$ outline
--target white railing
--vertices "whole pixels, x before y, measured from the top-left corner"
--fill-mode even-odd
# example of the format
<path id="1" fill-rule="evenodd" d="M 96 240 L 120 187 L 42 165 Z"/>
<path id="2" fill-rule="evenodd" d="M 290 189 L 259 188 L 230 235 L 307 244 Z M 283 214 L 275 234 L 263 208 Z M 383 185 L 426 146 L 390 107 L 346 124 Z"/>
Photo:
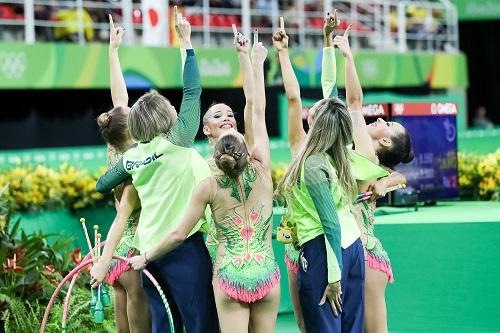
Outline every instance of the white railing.
<path id="1" fill-rule="evenodd" d="M 280 16 L 284 16 L 287 33 L 291 36 L 292 45 L 302 47 L 319 47 L 322 43 L 322 19 L 326 13 L 336 8 L 341 22 L 339 33 L 352 23 L 351 42 L 353 48 L 403 52 L 410 50 L 429 52 L 444 51 L 453 52 L 458 50 L 458 17 L 456 8 L 448 0 L 434 1 L 360 0 L 339 1 L 324 0 L 312 8 L 308 8 L 303 0 L 295 0 L 293 8 L 278 8 L 278 0 L 261 1 L 263 8 L 250 8 L 250 0 L 241 0 L 241 5 L 237 8 L 215 8 L 210 6 L 210 0 L 201 0 L 199 6 L 187 6 L 181 9 L 191 22 L 195 43 L 208 47 L 231 45 L 232 39 L 231 23 L 235 23 L 242 32 L 249 36 L 254 28 L 258 28 L 263 40 L 268 39 L 277 28 Z M 21 40 L 28 43 L 44 40 L 60 39 L 74 41 L 82 44 L 91 41 L 107 41 L 108 37 L 107 13 L 114 13 L 122 18 L 120 24 L 133 33 L 125 33 L 125 44 L 141 44 L 143 28 L 141 3 L 135 3 L 131 0 L 104 2 L 77 0 L 68 1 L 46 0 L 0 0 L 0 41 Z M 57 19 L 62 10 L 73 11 L 73 16 L 69 15 L 63 20 Z M 163 29 L 164 37 L 161 43 L 169 45 L 169 36 L 168 29 Z M 168 8 L 168 0 L 157 0 L 164 3 L 164 8 Z M 171 8 L 163 14 L 168 18 Z M 67 32 L 59 32 L 67 27 Z"/>

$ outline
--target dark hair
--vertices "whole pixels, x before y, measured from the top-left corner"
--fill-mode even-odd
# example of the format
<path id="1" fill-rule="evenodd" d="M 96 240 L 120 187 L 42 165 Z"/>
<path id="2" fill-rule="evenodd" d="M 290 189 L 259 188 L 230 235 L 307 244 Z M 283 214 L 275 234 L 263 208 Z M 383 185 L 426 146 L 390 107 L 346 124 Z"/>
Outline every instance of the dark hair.
<path id="1" fill-rule="evenodd" d="M 127 113 L 124 107 L 116 107 L 109 111 L 101 114 L 97 119 L 97 123 L 99 127 L 99 130 L 103 138 L 107 143 L 116 148 L 120 148 L 127 144 L 130 139 L 130 133 L 127 124 L 128 111 Z"/>
<path id="2" fill-rule="evenodd" d="M 400 163 L 408 163 L 412 161 L 414 157 L 414 153 L 411 144 L 411 139 L 408 131 L 404 128 L 404 132 L 391 137 L 392 145 L 389 147 L 382 147 L 377 151 L 380 164 L 391 169 L 395 166 Z"/>
<path id="3" fill-rule="evenodd" d="M 236 136 L 231 134 L 228 134 L 221 137 L 218 141 L 215 147 L 214 156 L 215 162 L 218 168 L 224 172 L 227 175 L 233 178 L 237 178 L 245 168 L 247 164 L 248 151 L 244 142 Z"/>

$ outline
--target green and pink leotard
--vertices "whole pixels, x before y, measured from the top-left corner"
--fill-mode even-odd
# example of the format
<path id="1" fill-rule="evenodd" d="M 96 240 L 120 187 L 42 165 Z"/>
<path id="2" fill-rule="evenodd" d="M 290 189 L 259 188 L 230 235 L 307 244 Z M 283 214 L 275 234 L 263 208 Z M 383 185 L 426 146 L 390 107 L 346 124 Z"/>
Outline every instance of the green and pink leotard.
<path id="1" fill-rule="evenodd" d="M 265 297 L 280 281 L 280 272 L 272 250 L 271 237 L 272 205 L 272 181 L 270 175 L 265 172 L 259 162 L 251 161 L 237 180 L 227 176 L 220 171 L 214 173 L 210 179 L 210 203 L 213 220 L 217 234 L 218 245 L 215 258 L 213 281 L 226 295 L 235 300 L 248 303 L 255 302 Z"/>
<path id="2" fill-rule="evenodd" d="M 394 279 L 391 263 L 388 255 L 378 238 L 374 234 L 374 223 L 375 219 L 374 214 L 375 206 L 375 202 L 370 202 L 364 201 L 354 206 L 354 214 L 362 233 L 362 239 L 366 254 L 366 260 L 370 268 L 381 271 L 386 274 L 388 278 L 388 282 L 392 283 Z"/>

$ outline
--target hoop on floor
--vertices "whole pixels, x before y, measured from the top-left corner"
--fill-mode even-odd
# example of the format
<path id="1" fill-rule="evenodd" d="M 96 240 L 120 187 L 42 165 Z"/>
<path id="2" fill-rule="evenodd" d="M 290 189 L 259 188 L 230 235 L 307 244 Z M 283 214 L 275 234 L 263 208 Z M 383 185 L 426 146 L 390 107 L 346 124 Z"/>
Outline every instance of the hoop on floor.
<path id="1" fill-rule="evenodd" d="M 58 294 L 67 281 L 72 280 L 68 289 L 68 293 L 65 300 L 62 318 L 62 330 L 64 333 L 66 326 L 66 322 L 69 309 L 69 305 L 72 292 L 80 271 L 86 268 L 86 266 L 91 265 L 93 260 L 89 259 L 92 254 L 88 253 L 80 264 L 67 274 L 55 289 L 50 299 L 44 314 L 39 332 L 44 333 L 50 312 Z M 164 304 L 169 322 L 171 332 L 174 332 L 174 326 L 173 319 L 169 305 L 165 295 L 160 285 L 150 272 L 144 269 L 143 272 L 156 288 Z M 113 256 L 113 258 L 118 260 L 127 261 L 126 258 L 119 256 Z M 99 245 L 104 246 L 104 242 Z"/>

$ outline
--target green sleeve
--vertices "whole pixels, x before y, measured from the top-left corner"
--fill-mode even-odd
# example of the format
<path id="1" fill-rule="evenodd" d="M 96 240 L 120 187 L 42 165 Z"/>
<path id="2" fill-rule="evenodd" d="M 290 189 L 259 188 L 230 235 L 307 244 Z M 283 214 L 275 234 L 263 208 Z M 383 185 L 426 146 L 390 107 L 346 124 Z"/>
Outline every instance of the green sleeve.
<path id="1" fill-rule="evenodd" d="M 183 80 L 184 84 L 183 93 L 183 97 L 178 118 L 167 135 L 168 140 L 174 144 L 185 147 L 192 147 L 200 125 L 200 102 L 201 90 L 200 75 L 193 48 L 186 50 L 186 59 L 183 72 Z"/>
<path id="2" fill-rule="evenodd" d="M 126 170 L 123 164 L 123 158 L 121 158 L 112 168 L 108 169 L 106 173 L 97 180 L 96 187 L 96 191 L 100 193 L 106 193 L 112 190 L 113 188 L 122 183 L 130 177 L 129 173 Z"/>
<path id="3" fill-rule="evenodd" d="M 335 283 L 341 279 L 342 262 L 341 243 L 341 230 L 340 224 L 331 190 L 330 179 L 332 178 L 329 172 L 328 163 L 324 157 L 320 155 L 311 155 L 306 160 L 304 166 L 304 175 L 305 183 L 320 219 L 325 235 L 326 241 L 328 273 L 328 283 Z"/>
<path id="4" fill-rule="evenodd" d="M 323 98 L 329 98 L 338 96 L 338 90 L 336 82 L 336 64 L 335 51 L 334 47 L 324 47 L 323 50 L 322 64 L 321 81 L 322 88 L 323 94 Z"/>

